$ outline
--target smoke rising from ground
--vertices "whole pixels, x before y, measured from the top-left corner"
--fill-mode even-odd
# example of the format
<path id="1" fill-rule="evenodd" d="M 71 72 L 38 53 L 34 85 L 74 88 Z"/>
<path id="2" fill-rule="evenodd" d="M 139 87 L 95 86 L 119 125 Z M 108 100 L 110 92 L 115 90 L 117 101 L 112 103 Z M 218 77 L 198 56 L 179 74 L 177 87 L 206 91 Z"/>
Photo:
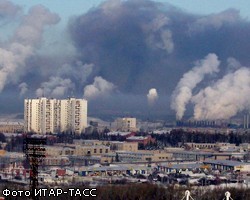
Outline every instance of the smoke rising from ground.
<path id="1" fill-rule="evenodd" d="M 192 97 L 192 90 L 203 80 L 205 75 L 215 73 L 219 71 L 219 66 L 220 62 L 215 54 L 208 54 L 204 59 L 196 62 L 195 67 L 194 67 L 189 71 L 183 75 L 183 76 L 180 80 L 175 89 L 172 96 L 171 108 L 176 111 L 176 118 L 181 120 L 183 116 L 186 109 L 186 105 L 188 104 Z"/>
<path id="2" fill-rule="evenodd" d="M 57 31 L 56 27 L 60 17 L 42 6 L 32 7 L 28 12 L 14 1 L 0 0 L 0 22 L 2 30 L 11 31 L 8 36 L 0 38 L 0 89 L 1 93 L 0 102 L 4 102 L 11 96 L 20 112 L 23 104 L 19 94 L 25 97 L 35 97 L 42 94 L 41 89 L 50 96 L 66 97 L 72 94 L 77 97 L 85 97 L 96 104 L 90 104 L 90 111 L 97 107 L 101 110 L 121 110 L 123 115 L 128 110 L 135 113 L 145 114 L 149 103 L 145 97 L 149 88 L 157 88 L 157 93 L 160 97 L 150 114 L 163 111 L 171 115 L 175 114 L 170 107 L 170 97 L 184 74 L 191 70 L 193 61 L 202 59 L 207 55 L 212 52 L 218 56 L 221 62 L 219 72 L 215 75 L 222 78 L 227 74 L 234 73 L 243 66 L 250 66 L 249 58 L 250 46 L 249 40 L 250 30 L 249 20 L 241 18 L 239 10 L 229 9 L 222 12 L 208 15 L 199 15 L 188 13 L 170 5 L 146 0 L 134 0 L 118 1 L 108 0 L 85 13 L 71 18 L 68 22 L 68 26 L 60 29 L 59 36 L 52 40 L 51 36 Z M 179 117 L 191 115 L 193 108 L 190 102 L 190 95 L 196 96 L 202 89 L 208 86 L 212 87 L 211 78 L 216 83 L 218 78 L 211 76 L 200 75 L 201 80 L 195 76 L 193 85 L 187 85 L 187 95 L 180 99 L 178 105 L 172 106 L 175 110 L 179 110 Z M 199 105 L 198 100 L 192 99 L 193 106 L 198 109 Z M 176 90 L 181 94 L 185 94 L 182 85 Z M 203 99 L 209 99 L 210 95 L 204 94 L 202 100 L 209 104 Z M 109 97 L 99 102 L 95 100 L 104 96 Z M 232 61 L 229 67 L 226 63 L 228 59 Z M 7 29 L 14 22 L 13 29 Z M 7 109 L 0 104 L 0 110 Z M 120 91 L 118 95 L 115 91 Z"/>
<path id="3" fill-rule="evenodd" d="M 218 80 L 213 84 L 203 89 L 191 99 L 194 104 L 194 118 L 197 119 L 207 120 L 224 119 L 229 119 L 234 116 L 240 112 L 245 110 L 249 110 L 250 106 L 250 101 L 249 97 L 250 91 L 250 69 L 245 67 L 241 67 L 241 68 L 233 72 L 227 74 L 222 78 Z"/>
<path id="4" fill-rule="evenodd" d="M 156 89 L 155 88 L 151 88 L 148 93 L 147 95 L 148 103 L 150 106 L 154 105 L 158 98 L 158 94 Z"/>

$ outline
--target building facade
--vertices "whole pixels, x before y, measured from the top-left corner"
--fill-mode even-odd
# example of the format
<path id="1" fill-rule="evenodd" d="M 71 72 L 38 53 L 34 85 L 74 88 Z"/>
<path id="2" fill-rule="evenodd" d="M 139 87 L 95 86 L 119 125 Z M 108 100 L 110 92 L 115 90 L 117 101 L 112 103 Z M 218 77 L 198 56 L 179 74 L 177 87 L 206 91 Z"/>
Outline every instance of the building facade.
<path id="1" fill-rule="evenodd" d="M 116 130 L 123 131 L 137 131 L 136 122 L 136 118 L 119 118 L 117 119 L 116 120 Z"/>
<path id="2" fill-rule="evenodd" d="M 87 126 L 87 101 L 83 99 L 70 98 L 61 100 L 53 99 L 48 99 L 44 97 L 36 99 L 25 99 L 24 102 L 24 122 L 25 120 L 24 129 L 27 132 L 33 132 L 41 134 L 49 133 L 66 132 L 70 132 L 81 133 Z"/>

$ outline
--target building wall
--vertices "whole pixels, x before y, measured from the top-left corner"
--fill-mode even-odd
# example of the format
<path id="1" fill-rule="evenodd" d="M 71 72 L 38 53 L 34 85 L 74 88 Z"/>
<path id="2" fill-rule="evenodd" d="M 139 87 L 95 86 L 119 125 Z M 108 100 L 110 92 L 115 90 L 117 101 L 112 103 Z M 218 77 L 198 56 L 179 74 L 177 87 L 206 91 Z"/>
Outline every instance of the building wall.
<path id="1" fill-rule="evenodd" d="M 111 150 L 126 151 L 130 151 L 134 152 L 138 151 L 138 143 L 136 142 L 111 142 L 110 146 Z"/>
<path id="2" fill-rule="evenodd" d="M 83 146 L 77 145 L 75 151 L 75 155 L 81 156 L 85 156 L 89 155 L 90 156 L 97 156 L 109 153 L 110 152 L 110 148 L 106 146 L 102 145 L 87 146 Z"/>
<path id="3" fill-rule="evenodd" d="M 122 131 L 137 131 L 136 122 L 136 118 L 118 118 L 116 121 L 116 129 Z"/>
<path id="4" fill-rule="evenodd" d="M 39 114 L 40 110 L 39 105 L 39 99 L 25 99 L 24 102 L 24 121 L 25 121 L 24 125 L 24 129 L 30 132 L 31 131 L 35 132 L 39 132 L 40 131 Z"/>
<path id="5" fill-rule="evenodd" d="M 206 149 L 211 149 L 225 147 L 234 147 L 235 145 L 236 144 L 224 143 L 184 143 L 191 148 Z"/>
<path id="6" fill-rule="evenodd" d="M 24 125 L 20 124 L 3 124 L 1 125 L 0 126 L 0 132 L 5 133 L 12 133 L 23 132 L 24 128 Z"/>
<path id="7" fill-rule="evenodd" d="M 70 114 L 69 107 L 69 101 L 68 99 L 64 99 L 60 101 L 60 112 L 59 114 L 60 118 L 59 122 L 60 126 L 60 130 L 66 130 L 70 128 L 69 118 L 70 118 L 69 112 Z"/>
<path id="8" fill-rule="evenodd" d="M 152 162 L 156 162 L 167 161 L 171 159 L 172 159 L 172 153 L 160 152 L 158 153 L 154 153 L 154 155 L 150 158 L 152 158 Z"/>
<path id="9" fill-rule="evenodd" d="M 75 145 L 87 146 L 102 145 L 108 146 L 110 145 L 110 141 L 96 140 L 88 140 L 78 139 L 74 139 L 73 142 Z"/>
<path id="10" fill-rule="evenodd" d="M 46 151 L 46 156 L 52 156 L 56 157 L 57 156 L 61 156 L 62 155 L 63 147 L 51 146 L 47 146 L 45 147 Z"/>
<path id="11" fill-rule="evenodd" d="M 184 143 L 191 148 L 197 149 L 195 148 L 202 149 L 213 149 L 217 146 L 216 145 L 215 143 Z"/>
<path id="12" fill-rule="evenodd" d="M 122 150 L 125 151 L 131 151 L 135 152 L 138 151 L 138 143 L 136 142 L 124 142 L 123 145 Z"/>

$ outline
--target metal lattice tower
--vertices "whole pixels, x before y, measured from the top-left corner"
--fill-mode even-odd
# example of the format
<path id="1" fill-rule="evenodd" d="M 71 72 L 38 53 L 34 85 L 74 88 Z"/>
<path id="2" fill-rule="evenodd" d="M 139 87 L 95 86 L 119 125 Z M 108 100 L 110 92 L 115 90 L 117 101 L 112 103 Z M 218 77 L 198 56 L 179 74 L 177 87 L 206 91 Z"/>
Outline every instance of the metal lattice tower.
<path id="1" fill-rule="evenodd" d="M 35 191 L 38 187 L 38 169 L 40 164 L 43 160 L 45 156 L 45 151 L 46 151 L 44 146 L 46 143 L 46 138 L 38 137 L 40 138 L 30 137 L 26 137 L 24 140 L 24 152 L 26 156 L 26 158 L 29 164 L 31 169 L 30 176 L 30 187 L 32 198 L 34 200 L 38 200 L 38 198 L 39 197 L 35 196 Z"/>

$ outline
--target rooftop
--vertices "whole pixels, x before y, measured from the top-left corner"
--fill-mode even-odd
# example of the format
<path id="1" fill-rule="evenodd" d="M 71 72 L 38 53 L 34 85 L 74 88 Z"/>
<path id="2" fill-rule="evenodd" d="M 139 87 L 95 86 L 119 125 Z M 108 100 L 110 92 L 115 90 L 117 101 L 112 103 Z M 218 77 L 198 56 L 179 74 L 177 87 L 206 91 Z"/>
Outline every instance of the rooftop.
<path id="1" fill-rule="evenodd" d="M 236 161 L 230 160 L 209 160 L 202 162 L 205 164 L 214 164 L 227 166 L 231 166 L 233 167 L 243 165 L 250 165 L 250 163 Z"/>

